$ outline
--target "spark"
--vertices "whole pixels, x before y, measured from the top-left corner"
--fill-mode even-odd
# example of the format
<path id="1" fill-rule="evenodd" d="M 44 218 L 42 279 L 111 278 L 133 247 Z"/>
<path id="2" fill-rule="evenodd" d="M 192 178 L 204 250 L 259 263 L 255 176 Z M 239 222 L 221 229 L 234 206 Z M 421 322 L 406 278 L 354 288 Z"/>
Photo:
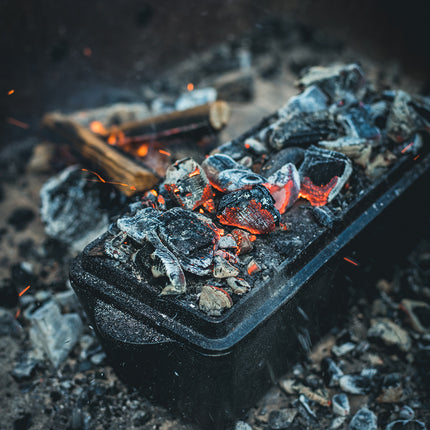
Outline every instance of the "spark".
<path id="1" fill-rule="evenodd" d="M 27 291 L 29 291 L 27 290 L 31 287 L 30 286 L 29 284 L 26 288 L 19 293 L 19 297 L 20 297 Z"/>
<path id="2" fill-rule="evenodd" d="M 10 95 L 14 94 L 15 90 L 13 89 L 12 89 L 8 91 L 8 95 Z"/>
<path id="3" fill-rule="evenodd" d="M 19 319 L 17 318 L 19 317 L 21 313 L 21 309 L 19 308 L 18 308 L 15 314 L 15 319 Z"/>
<path id="4" fill-rule="evenodd" d="M 343 259 L 351 264 L 355 266 L 358 266 L 358 263 L 355 261 L 349 258 L 345 257 Z"/>
<path id="5" fill-rule="evenodd" d="M 85 172 L 88 172 L 94 174 L 98 179 L 99 180 L 94 180 L 88 179 L 88 181 L 93 182 L 98 182 L 110 184 L 114 185 L 118 185 L 128 187 L 132 190 L 136 190 L 137 189 L 133 186 L 129 186 L 128 184 L 118 182 L 108 181 L 107 181 L 100 176 L 97 172 L 91 171 L 87 169 L 82 168 L 81 170 Z"/>
<path id="6" fill-rule="evenodd" d="M 415 156 L 413 160 L 416 161 L 420 156 L 420 155 L 419 153 L 416 157 Z"/>
<path id="7" fill-rule="evenodd" d="M 193 91 L 194 89 L 194 84 L 192 83 L 188 83 L 187 86 L 187 90 L 189 91 Z"/>
<path id="8" fill-rule="evenodd" d="M 168 156 L 172 156 L 170 155 L 172 154 L 167 151 L 161 149 L 160 148 L 159 153 L 164 154 Z"/>
<path id="9" fill-rule="evenodd" d="M 402 155 L 403 154 L 412 146 L 414 142 L 412 142 L 410 143 L 401 150 Z"/>
<path id="10" fill-rule="evenodd" d="M 9 124 L 14 125 L 21 128 L 26 129 L 30 128 L 28 124 L 11 117 L 9 117 L 5 119 Z"/>

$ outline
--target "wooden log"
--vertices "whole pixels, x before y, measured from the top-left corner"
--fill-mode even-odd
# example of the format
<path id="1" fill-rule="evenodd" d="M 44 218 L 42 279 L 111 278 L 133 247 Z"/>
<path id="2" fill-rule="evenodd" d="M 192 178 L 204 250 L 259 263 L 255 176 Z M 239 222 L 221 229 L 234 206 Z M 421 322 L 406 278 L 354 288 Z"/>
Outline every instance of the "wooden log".
<path id="1" fill-rule="evenodd" d="M 206 131 L 212 130 L 217 132 L 226 125 L 230 116 L 230 109 L 228 104 L 224 101 L 215 101 L 184 110 L 171 112 L 136 121 L 125 123 L 111 128 L 109 132 L 114 134 L 119 132 L 123 132 L 127 135 L 138 135 L 136 134 L 148 135 L 155 134 L 174 129 L 188 128 L 194 131 L 199 128 Z"/>
<path id="2" fill-rule="evenodd" d="M 149 190 L 160 180 L 153 172 L 136 162 L 121 153 L 112 146 L 106 143 L 89 130 L 72 120 L 58 113 L 51 113 L 44 116 L 42 123 L 45 127 L 66 139 L 82 156 L 100 167 L 100 168 L 109 178 L 109 182 L 113 183 L 117 188 L 127 196 L 131 196 L 138 192 Z"/>

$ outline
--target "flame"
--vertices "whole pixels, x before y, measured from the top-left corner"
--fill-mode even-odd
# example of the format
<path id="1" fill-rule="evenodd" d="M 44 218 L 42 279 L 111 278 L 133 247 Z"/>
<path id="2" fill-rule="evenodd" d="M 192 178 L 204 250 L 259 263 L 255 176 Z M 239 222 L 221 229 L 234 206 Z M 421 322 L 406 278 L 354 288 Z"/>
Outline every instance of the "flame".
<path id="1" fill-rule="evenodd" d="M 338 176 L 334 176 L 329 182 L 328 184 L 319 186 L 314 184 L 309 177 L 303 178 L 300 191 L 299 196 L 306 199 L 310 202 L 312 206 L 322 206 L 327 204 L 328 198 L 332 190 L 336 185 L 339 178 Z"/>
<path id="2" fill-rule="evenodd" d="M 20 297 L 29 290 L 30 286 L 29 284 L 26 288 L 19 293 L 19 297 Z"/>
<path id="3" fill-rule="evenodd" d="M 193 91 L 194 89 L 194 84 L 192 83 L 188 83 L 187 86 L 187 90 L 189 91 Z"/>
<path id="4" fill-rule="evenodd" d="M 171 153 L 162 149 L 161 150 L 160 148 L 159 153 L 169 156 L 171 156 Z"/>
<path id="5" fill-rule="evenodd" d="M 21 128 L 26 129 L 30 128 L 28 124 L 11 117 L 7 117 L 6 120 L 9 124 L 14 125 Z"/>
<path id="6" fill-rule="evenodd" d="M 14 94 L 15 90 L 13 89 L 12 89 L 8 91 L 8 95 L 10 95 Z"/>
<path id="7" fill-rule="evenodd" d="M 90 127 L 91 131 L 97 134 L 102 135 L 107 135 L 108 133 L 107 129 L 104 126 L 100 121 L 93 121 L 90 123 Z"/>

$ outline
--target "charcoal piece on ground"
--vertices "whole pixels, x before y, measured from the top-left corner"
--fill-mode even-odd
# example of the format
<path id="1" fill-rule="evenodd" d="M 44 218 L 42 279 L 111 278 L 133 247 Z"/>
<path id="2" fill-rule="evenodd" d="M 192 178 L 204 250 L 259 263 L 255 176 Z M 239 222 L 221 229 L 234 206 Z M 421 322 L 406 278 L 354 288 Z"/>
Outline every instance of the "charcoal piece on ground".
<path id="1" fill-rule="evenodd" d="M 213 190 L 212 190 L 205 172 L 203 168 L 191 158 L 186 158 L 176 162 L 167 169 L 164 185 L 170 196 L 177 204 L 186 209 L 191 211 L 203 206 L 207 208 L 211 201 L 213 206 Z"/>
<path id="2" fill-rule="evenodd" d="M 311 146 L 305 153 L 305 158 L 299 170 L 301 181 L 301 187 L 300 196 L 310 201 L 313 206 L 321 206 L 331 201 L 338 194 L 349 178 L 352 172 L 352 164 L 348 157 L 338 152 L 326 150 Z"/>
<path id="3" fill-rule="evenodd" d="M 45 224 L 45 230 L 48 236 L 70 246 L 73 250 L 80 251 L 89 243 L 105 231 L 108 226 L 108 216 L 107 211 L 103 210 L 100 194 L 99 183 L 92 182 L 88 172 L 82 172 L 79 166 L 70 166 L 57 175 L 49 179 L 42 187 L 40 193 L 41 204 L 40 213 L 42 220 Z"/>
<path id="4" fill-rule="evenodd" d="M 306 70 L 299 80 L 299 85 L 306 87 L 313 85 L 317 85 L 322 91 L 329 96 L 332 102 L 348 99 L 355 98 L 359 99 L 365 88 L 365 76 L 360 66 L 356 64 L 351 64 L 347 65 L 335 65 L 327 67 L 315 66 Z"/>
<path id="5" fill-rule="evenodd" d="M 417 131 L 428 131 L 430 126 L 430 102 L 427 98 L 414 96 L 414 97 L 403 91 L 397 90 L 386 123 L 386 131 L 388 136 L 396 142 L 404 142 L 412 137 Z"/>
<path id="6" fill-rule="evenodd" d="M 339 129 L 335 122 L 332 114 L 326 111 L 322 111 L 311 113 L 300 113 L 287 118 L 282 118 L 268 128 L 264 134 L 264 141 L 273 149 L 278 151 L 287 146 L 301 146 L 318 143 L 318 141 L 327 139 L 332 140 L 339 136 Z"/>
<path id="7" fill-rule="evenodd" d="M 299 174 L 294 164 L 288 163 L 269 177 L 264 185 L 270 192 L 275 201 L 275 206 L 279 211 L 282 214 L 295 203 L 298 198 L 300 190 L 300 179 Z"/>
<path id="8" fill-rule="evenodd" d="M 158 228 L 160 238 L 169 249 L 178 259 L 181 265 L 186 271 L 199 275 L 209 274 L 209 268 L 213 259 L 215 249 L 220 235 L 217 228 L 210 219 L 200 214 L 187 211 L 180 208 L 173 208 L 168 211 L 160 215 L 160 224 Z"/>
<path id="9" fill-rule="evenodd" d="M 371 386 L 371 379 L 368 375 L 358 374 L 347 374 L 349 375 L 344 375 L 339 378 L 339 384 L 342 390 L 347 393 L 351 394 L 360 395 L 364 395 L 370 392 L 372 387 Z"/>
<path id="10" fill-rule="evenodd" d="M 279 224 L 280 220 L 280 214 L 274 205 L 274 200 L 269 191 L 264 186 L 258 185 L 249 190 L 241 190 L 225 195 L 219 203 L 217 217 L 222 224 L 238 227 L 246 230 L 254 234 L 262 234 L 274 231 Z"/>
<path id="11" fill-rule="evenodd" d="M 379 341 L 389 347 L 396 347 L 402 351 L 405 352 L 409 351 L 412 345 L 410 337 L 406 330 L 396 324 L 388 318 L 380 318 L 371 322 L 371 327 L 368 331 L 367 336 L 372 340 Z"/>
<path id="12" fill-rule="evenodd" d="M 381 131 L 374 125 L 370 112 L 364 107 L 360 106 L 360 107 L 349 109 L 337 115 L 337 119 L 343 126 L 347 136 L 355 138 L 361 138 L 373 143 L 378 143 L 381 138 Z"/>
<path id="13" fill-rule="evenodd" d="M 256 236 L 251 234 L 247 231 L 240 229 L 233 229 L 231 233 L 237 244 L 237 254 L 240 255 L 245 254 L 253 250 L 253 243 L 256 239 Z"/>
<path id="14" fill-rule="evenodd" d="M 371 179 L 376 179 L 384 174 L 397 158 L 391 151 L 387 150 L 382 153 L 377 154 L 368 164 L 365 170 L 366 175 Z"/>
<path id="15" fill-rule="evenodd" d="M 321 90 L 321 89 L 314 85 L 307 87 L 301 94 L 291 97 L 285 106 L 282 107 L 278 112 L 280 116 L 284 117 L 288 117 L 294 114 L 302 112 L 307 113 L 316 112 L 321 111 L 327 109 L 328 105 L 328 97 Z"/>
<path id="16" fill-rule="evenodd" d="M 348 430 L 377 430 L 377 417 L 372 411 L 365 407 L 363 407 L 354 415 L 348 426 Z"/>
<path id="17" fill-rule="evenodd" d="M 330 387 L 333 387 L 338 385 L 340 379 L 344 374 L 337 364 L 336 364 L 334 360 L 329 357 L 327 357 L 322 360 L 321 366 L 325 383 Z"/>
<path id="18" fill-rule="evenodd" d="M 294 147 L 285 148 L 278 152 L 270 156 L 267 161 L 261 169 L 260 174 L 266 177 L 266 178 L 270 176 L 280 169 L 286 164 L 290 163 L 294 164 L 298 169 L 304 158 L 305 149 L 298 147 Z"/>
<path id="19" fill-rule="evenodd" d="M 372 151 L 372 146 L 366 139 L 358 137 L 353 137 L 345 136 L 340 138 L 333 141 L 322 141 L 318 143 L 322 148 L 339 152 L 345 155 L 357 164 L 365 168 L 368 166 L 370 158 Z"/>
<path id="20" fill-rule="evenodd" d="M 36 350 L 42 350 L 47 356 L 56 369 L 64 361 L 79 339 L 82 329 L 82 322 L 79 314 L 68 314 L 62 315 L 57 304 L 53 301 L 49 301 L 30 315 L 31 324 L 30 337 L 33 345 Z"/>
<path id="21" fill-rule="evenodd" d="M 202 289 L 199 298 L 199 308 L 204 312 L 210 316 L 220 316 L 224 310 L 232 307 L 233 303 L 231 298 L 227 292 L 219 288 L 212 286 L 206 285 L 202 287 Z"/>
<path id="22" fill-rule="evenodd" d="M 22 207 L 16 209 L 12 212 L 8 218 L 8 223 L 14 227 L 16 231 L 21 231 L 25 229 L 31 221 L 33 221 L 35 217 L 35 212 L 30 208 Z"/>

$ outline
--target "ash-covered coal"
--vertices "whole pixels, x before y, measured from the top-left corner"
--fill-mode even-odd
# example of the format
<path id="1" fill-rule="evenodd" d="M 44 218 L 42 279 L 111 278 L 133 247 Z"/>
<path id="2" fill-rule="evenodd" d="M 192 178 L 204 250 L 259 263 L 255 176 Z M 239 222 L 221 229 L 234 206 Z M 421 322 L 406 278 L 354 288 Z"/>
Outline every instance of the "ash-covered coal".
<path id="1" fill-rule="evenodd" d="M 299 83 L 304 92 L 288 100 L 287 104 L 243 136 L 220 146 L 200 164 L 189 158 L 179 160 L 167 169 L 166 177 L 158 189 L 147 192 L 140 201 L 135 203 L 130 214 L 117 220 L 118 231 L 105 245 L 106 255 L 132 267 L 139 276 L 157 286 L 161 295 L 190 293 L 190 300 L 199 301 L 201 310 L 211 316 L 217 316 L 230 307 L 229 295 L 233 303 L 256 284 L 268 279 L 270 270 L 282 262 L 292 262 L 311 243 L 341 220 L 351 203 L 402 156 L 416 155 L 422 145 L 421 133 L 428 130 L 428 100 L 401 92 L 377 94 L 364 78 L 364 73 L 357 64 L 344 66 L 309 68 L 302 76 Z"/>

